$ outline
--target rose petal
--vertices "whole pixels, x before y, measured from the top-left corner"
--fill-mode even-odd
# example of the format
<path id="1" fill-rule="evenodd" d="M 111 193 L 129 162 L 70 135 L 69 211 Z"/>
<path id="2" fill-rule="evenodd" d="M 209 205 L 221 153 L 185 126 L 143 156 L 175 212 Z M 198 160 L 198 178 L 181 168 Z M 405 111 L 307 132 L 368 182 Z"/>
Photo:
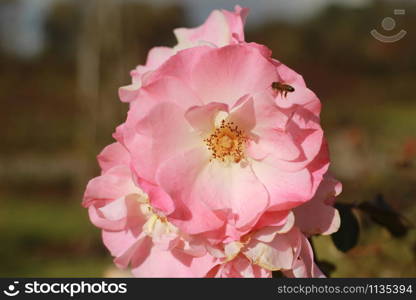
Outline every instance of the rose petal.
<path id="1" fill-rule="evenodd" d="M 329 235 L 337 231 L 340 225 L 340 217 L 338 212 L 334 207 L 330 206 L 332 204 L 326 204 L 333 202 L 333 198 L 341 192 L 338 188 L 340 183 L 330 176 L 325 176 L 312 200 L 294 209 L 294 211 L 296 218 L 296 225 L 305 233 L 310 235 L 317 234 Z"/>

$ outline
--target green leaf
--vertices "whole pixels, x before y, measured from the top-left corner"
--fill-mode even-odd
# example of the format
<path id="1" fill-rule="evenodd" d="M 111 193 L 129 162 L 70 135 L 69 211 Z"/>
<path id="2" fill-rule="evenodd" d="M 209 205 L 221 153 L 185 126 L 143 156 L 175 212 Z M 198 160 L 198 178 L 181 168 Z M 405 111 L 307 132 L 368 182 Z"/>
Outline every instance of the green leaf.
<path id="1" fill-rule="evenodd" d="M 336 247 L 342 252 L 346 252 L 352 248 L 357 244 L 359 236 L 359 225 L 357 219 L 355 215 L 352 211 L 352 206 L 344 204 L 336 204 L 335 206 L 338 210 L 340 214 L 341 221 L 341 225 L 339 230 L 331 236 L 333 242 Z"/>

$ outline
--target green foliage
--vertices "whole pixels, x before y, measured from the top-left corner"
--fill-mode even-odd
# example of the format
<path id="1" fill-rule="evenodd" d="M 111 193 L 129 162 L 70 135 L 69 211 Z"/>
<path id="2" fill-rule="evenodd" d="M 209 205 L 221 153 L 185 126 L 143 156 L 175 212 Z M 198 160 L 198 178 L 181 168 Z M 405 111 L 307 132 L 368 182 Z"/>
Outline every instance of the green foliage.
<path id="1" fill-rule="evenodd" d="M 83 277 L 90 277 L 102 276 L 105 269 L 111 265 L 111 258 L 102 245 L 98 229 L 94 228 L 89 222 L 86 210 L 81 206 L 79 201 L 61 201 L 65 199 L 46 197 L 40 198 L 4 195 L 0 207 L 0 227 L 3 242 L 0 248 L 0 276 L 31 276 L 52 277 L 56 276 Z"/>
<path id="2" fill-rule="evenodd" d="M 338 210 L 340 214 L 341 222 L 341 226 L 339 230 L 331 236 L 334 243 L 337 248 L 342 251 L 346 252 L 355 247 L 358 241 L 359 237 L 359 226 L 358 221 L 352 210 L 352 206 L 348 205 L 341 204 L 337 204 L 335 206 Z"/>

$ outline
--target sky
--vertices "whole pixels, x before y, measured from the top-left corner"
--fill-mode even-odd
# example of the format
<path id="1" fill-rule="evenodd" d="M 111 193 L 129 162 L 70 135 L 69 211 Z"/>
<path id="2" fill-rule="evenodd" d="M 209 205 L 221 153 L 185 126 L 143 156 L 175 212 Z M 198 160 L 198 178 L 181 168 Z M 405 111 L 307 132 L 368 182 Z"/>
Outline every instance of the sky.
<path id="1" fill-rule="evenodd" d="M 4 1 L 0 7 L 0 41 L 3 47 L 6 51 L 11 52 L 22 58 L 29 58 L 41 52 L 43 48 L 45 36 L 42 29 L 44 18 L 48 11 L 49 6 L 54 0 L 20 0 L 18 1 Z"/>
<path id="2" fill-rule="evenodd" d="M 163 5 L 175 3 L 183 4 L 190 22 L 190 26 L 195 26 L 201 24 L 212 10 L 222 8 L 227 9 L 231 9 L 237 4 L 250 8 L 250 12 L 248 22 L 251 25 L 255 25 L 271 19 L 277 19 L 292 22 L 300 21 L 312 16 L 328 5 L 334 3 L 342 4 L 350 6 L 360 6 L 365 5 L 373 0 L 125 0 L 128 1 L 145 2 L 154 5 Z M 6 1 L 0 2 L 0 41 L 5 49 L 14 53 L 21 57 L 25 57 L 29 58 L 38 54 L 42 51 L 45 37 L 42 29 L 45 17 L 51 4 L 58 1 L 76 1 L 74 0 L 17 0 L 13 1 Z"/>

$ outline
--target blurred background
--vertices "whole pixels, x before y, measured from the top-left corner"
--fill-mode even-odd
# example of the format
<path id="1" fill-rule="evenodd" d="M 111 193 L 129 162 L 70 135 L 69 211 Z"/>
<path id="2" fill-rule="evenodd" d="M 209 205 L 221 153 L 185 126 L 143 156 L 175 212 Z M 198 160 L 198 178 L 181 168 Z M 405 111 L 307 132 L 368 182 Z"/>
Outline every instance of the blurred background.
<path id="1" fill-rule="evenodd" d="M 251 8 L 246 27 L 246 40 L 265 44 L 271 48 L 275 57 L 303 75 L 309 87 L 317 93 L 323 103 L 322 124 L 329 139 L 332 158 L 332 172 L 343 182 L 344 190 L 338 201 L 351 209 L 359 224 L 359 236 L 348 230 L 343 230 L 344 240 L 358 238 L 356 246 L 339 251 L 329 237 L 314 238 L 315 249 L 319 260 L 332 272 L 332 277 L 416 277 L 416 271 L 416 130 L 416 1 L 324 0 L 256 0 L 250 1 L 206 0 L 136 0 L 0 0 L 0 276 L 85 276 L 113 276 L 112 259 L 100 240 L 100 232 L 89 222 L 86 209 L 81 207 L 82 193 L 88 180 L 99 173 L 95 157 L 104 146 L 112 142 L 111 133 L 126 117 L 127 105 L 118 101 L 117 88 L 130 82 L 129 71 L 145 61 L 146 53 L 151 47 L 161 45 L 173 46 L 175 42 L 172 30 L 177 27 L 192 27 L 202 23 L 212 9 L 232 9 L 236 3 Z M 382 43 L 369 33 L 374 29 L 386 36 L 392 36 L 404 29 L 408 35 L 394 43 Z M 395 8 L 405 10 L 405 14 L 394 15 Z M 376 204 L 370 209 L 366 203 Z"/>

